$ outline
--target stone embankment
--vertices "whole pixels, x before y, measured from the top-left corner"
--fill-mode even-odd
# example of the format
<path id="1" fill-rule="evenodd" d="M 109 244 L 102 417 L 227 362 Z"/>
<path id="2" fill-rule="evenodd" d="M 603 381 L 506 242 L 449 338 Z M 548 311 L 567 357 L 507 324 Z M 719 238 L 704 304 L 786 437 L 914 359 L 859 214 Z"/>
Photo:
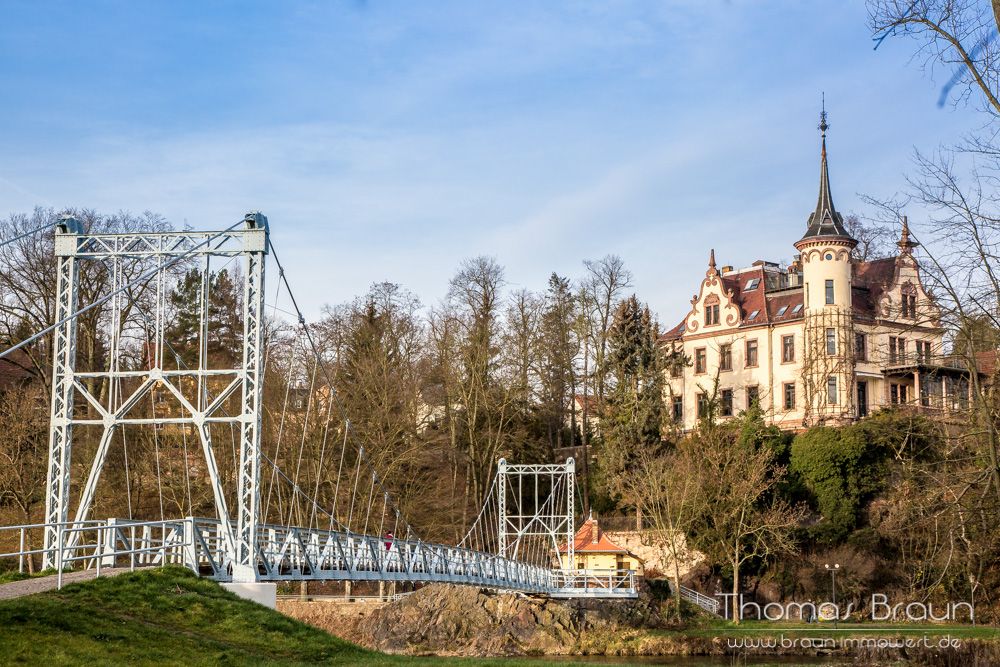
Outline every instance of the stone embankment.
<path id="1" fill-rule="evenodd" d="M 420 589 L 396 602 L 383 604 L 279 601 L 278 610 L 363 646 L 391 653 L 481 656 L 507 656 L 575 653 L 583 633 L 615 634 L 619 629 L 655 626 L 659 617 L 658 606 L 642 601 L 560 601 L 511 593 L 494 594 L 463 586 L 432 585 Z"/>

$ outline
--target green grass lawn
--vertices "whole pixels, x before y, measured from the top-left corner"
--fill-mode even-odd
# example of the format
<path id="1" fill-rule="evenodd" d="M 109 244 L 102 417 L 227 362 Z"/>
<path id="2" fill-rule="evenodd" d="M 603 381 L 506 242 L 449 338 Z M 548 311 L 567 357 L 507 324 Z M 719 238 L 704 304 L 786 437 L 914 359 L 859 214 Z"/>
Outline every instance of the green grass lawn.
<path id="1" fill-rule="evenodd" d="M 152 569 L 65 586 L 61 591 L 53 591 L 8 601 L 0 601 L 0 661 L 4 664 L 118 664 L 141 665 L 183 664 L 244 665 L 364 664 L 368 665 L 437 664 L 445 660 L 396 657 L 369 651 L 231 594 L 210 580 L 200 579 L 186 569 L 171 567 L 162 569 Z M 460 665 L 501 664 L 497 661 L 447 660 Z"/>

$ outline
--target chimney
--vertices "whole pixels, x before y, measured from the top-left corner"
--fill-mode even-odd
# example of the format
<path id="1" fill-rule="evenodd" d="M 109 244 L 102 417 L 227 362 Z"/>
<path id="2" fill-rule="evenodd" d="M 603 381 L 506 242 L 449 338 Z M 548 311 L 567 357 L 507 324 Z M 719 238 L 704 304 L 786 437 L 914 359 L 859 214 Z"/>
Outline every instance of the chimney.
<path id="1" fill-rule="evenodd" d="M 726 265 L 721 268 L 721 272 L 722 274 L 726 274 L 732 272 L 735 268 L 731 265 Z"/>
<path id="2" fill-rule="evenodd" d="M 593 525 L 591 531 L 592 544 L 597 544 L 599 540 L 599 525 L 597 519 L 593 519 Z"/>

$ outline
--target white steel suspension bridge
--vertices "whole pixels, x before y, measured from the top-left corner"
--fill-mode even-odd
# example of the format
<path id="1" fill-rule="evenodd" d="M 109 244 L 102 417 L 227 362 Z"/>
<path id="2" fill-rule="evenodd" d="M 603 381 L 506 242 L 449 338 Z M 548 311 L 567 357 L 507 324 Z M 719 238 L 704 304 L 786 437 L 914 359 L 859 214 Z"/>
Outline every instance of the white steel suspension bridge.
<path id="1" fill-rule="evenodd" d="M 76 217 L 62 216 L 54 231 L 56 295 L 53 323 L 0 353 L 0 358 L 49 342 L 52 364 L 49 443 L 44 523 L 0 527 L 0 559 L 15 559 L 22 570 L 33 561 L 58 571 L 180 564 L 217 581 L 253 585 L 263 582 L 318 580 L 333 581 L 444 582 L 565 597 L 636 597 L 633 572 L 574 570 L 576 485 L 574 462 L 539 465 L 515 464 L 500 459 L 481 508 L 464 537 L 453 546 L 421 539 L 382 480 L 387 462 L 357 439 L 341 408 L 333 377 L 293 293 L 262 214 L 252 213 L 223 231 L 92 233 Z M 78 331 L 85 316 L 100 308 L 107 349 L 104 364 L 78 371 Z M 133 494 L 129 467 L 145 466 L 155 479 L 155 493 Z M 216 302 L 226 290 L 238 298 L 241 320 L 227 323 Z M 89 302 L 80 304 L 80 284 L 89 264 L 101 266 L 100 287 L 88 286 Z M 279 272 L 270 319 L 265 300 L 265 272 L 269 264 Z M 270 404 L 282 406 L 265 416 L 266 378 L 281 378 L 280 395 L 269 394 Z M 0 247 L 53 231 L 46 225 L 0 242 Z M 123 493 L 128 516 L 96 518 L 106 506 L 121 506 Z M 291 325 L 280 325 L 278 311 L 295 318 Z M 188 307 L 178 301 L 178 292 L 190 296 Z"/>

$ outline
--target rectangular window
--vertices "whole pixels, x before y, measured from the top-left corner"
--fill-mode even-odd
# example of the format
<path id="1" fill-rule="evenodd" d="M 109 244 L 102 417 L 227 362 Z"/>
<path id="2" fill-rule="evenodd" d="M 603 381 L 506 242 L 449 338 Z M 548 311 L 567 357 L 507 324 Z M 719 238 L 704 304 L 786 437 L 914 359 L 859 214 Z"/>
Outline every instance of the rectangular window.
<path id="1" fill-rule="evenodd" d="M 681 423 L 683 420 L 683 400 L 681 396 L 674 396 L 672 399 L 672 418 L 675 423 Z"/>
<path id="2" fill-rule="evenodd" d="M 723 389 L 721 392 L 721 416 L 732 416 L 733 412 L 733 389 Z"/>
<path id="3" fill-rule="evenodd" d="M 715 325 L 719 323 L 719 304 L 713 304 L 706 307 L 705 319 L 706 325 Z"/>
<path id="4" fill-rule="evenodd" d="M 825 282 L 825 304 L 831 305 L 835 303 L 834 298 L 834 281 L 831 279 L 827 279 Z"/>
<path id="5" fill-rule="evenodd" d="M 794 335 L 782 336 L 782 362 L 785 363 L 793 362 L 795 360 L 794 341 Z"/>
<path id="6" fill-rule="evenodd" d="M 756 289 L 760 281 L 760 278 L 752 278 L 747 281 L 745 286 L 744 291 L 750 291 Z"/>
<path id="7" fill-rule="evenodd" d="M 916 318 L 916 297 L 912 295 L 903 294 L 901 299 L 902 317 L 907 318 Z"/>
<path id="8" fill-rule="evenodd" d="M 907 385 L 899 385 L 899 399 L 900 403 L 907 403 Z"/>
<path id="9" fill-rule="evenodd" d="M 707 369 L 707 357 L 706 348 L 697 348 L 695 351 L 695 373 L 705 373 Z"/>
<path id="10" fill-rule="evenodd" d="M 756 367 L 758 364 L 758 340 L 748 340 L 746 343 L 746 361 L 745 365 L 748 367 Z"/>
<path id="11" fill-rule="evenodd" d="M 755 405 L 759 405 L 759 390 L 758 386 L 748 386 L 746 389 L 746 410 L 752 409 Z"/>
<path id="12" fill-rule="evenodd" d="M 895 337 L 889 336 L 889 363 L 905 362 L 906 358 L 906 342 L 904 338 L 900 337 Z"/>
<path id="13" fill-rule="evenodd" d="M 683 365 L 680 363 L 670 363 L 670 374 L 672 378 L 678 378 L 682 376 L 683 372 Z"/>
<path id="14" fill-rule="evenodd" d="M 833 328 L 826 328 L 825 331 L 826 353 L 831 356 L 837 354 L 836 330 Z"/>
<path id="15" fill-rule="evenodd" d="M 931 403 L 930 399 L 931 391 L 931 385 L 926 379 L 920 383 L 919 401 L 921 406 L 929 407 Z"/>
<path id="16" fill-rule="evenodd" d="M 916 341 L 916 352 L 918 361 L 925 364 L 929 364 L 931 361 L 931 346 L 929 341 Z"/>
<path id="17" fill-rule="evenodd" d="M 699 419 L 707 417 L 708 413 L 709 404 L 707 395 L 704 393 L 697 393 L 697 414 Z"/>
<path id="18" fill-rule="evenodd" d="M 783 387 L 783 401 L 784 409 L 789 410 L 794 409 L 795 405 L 795 383 L 785 383 Z"/>
<path id="19" fill-rule="evenodd" d="M 838 393 L 837 378 L 834 376 L 829 376 L 827 382 L 827 404 L 834 405 L 838 404 Z"/>
<path id="20" fill-rule="evenodd" d="M 728 371 L 732 370 L 732 348 L 731 344 L 724 344 L 720 346 L 720 370 L 724 371 Z"/>
<path id="21" fill-rule="evenodd" d="M 891 384 L 890 387 L 890 403 L 894 405 L 899 404 L 899 385 Z"/>
<path id="22" fill-rule="evenodd" d="M 856 360 L 861 361 L 867 361 L 867 352 L 866 335 L 862 333 L 855 333 L 855 350 Z"/>

